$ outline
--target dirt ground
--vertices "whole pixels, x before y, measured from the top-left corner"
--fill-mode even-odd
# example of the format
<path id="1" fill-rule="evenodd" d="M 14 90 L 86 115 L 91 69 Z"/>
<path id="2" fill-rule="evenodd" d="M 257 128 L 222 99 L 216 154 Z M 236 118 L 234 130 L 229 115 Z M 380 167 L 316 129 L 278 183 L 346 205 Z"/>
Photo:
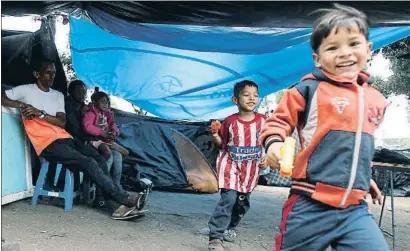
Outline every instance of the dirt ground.
<path id="1" fill-rule="evenodd" d="M 17 251 L 47 251 L 51 250 L 70 251 L 130 250 L 141 251 L 207 251 L 207 237 L 204 233 L 207 228 L 207 223 L 219 198 L 219 194 L 205 195 L 154 191 L 150 196 L 149 202 L 146 208 L 150 211 L 146 216 L 132 221 L 114 221 L 109 218 L 107 212 L 101 211 L 82 205 L 75 205 L 72 213 L 65 213 L 62 208 L 53 205 L 41 204 L 35 208 L 31 208 L 29 199 L 2 206 L 2 250 Z M 260 251 L 271 250 L 274 245 L 274 235 L 278 232 L 281 216 L 281 209 L 288 192 L 287 188 L 258 187 L 251 197 L 251 209 L 238 227 L 238 238 L 234 244 L 225 244 L 225 251 Z M 405 251 L 410 250 L 409 238 L 410 234 L 410 198 L 395 198 L 397 233 L 396 250 Z M 390 231 L 391 211 L 386 211 L 383 224 Z M 373 207 L 374 215 L 378 218 L 381 206 Z M 386 237 L 391 246 L 391 238 Z"/>

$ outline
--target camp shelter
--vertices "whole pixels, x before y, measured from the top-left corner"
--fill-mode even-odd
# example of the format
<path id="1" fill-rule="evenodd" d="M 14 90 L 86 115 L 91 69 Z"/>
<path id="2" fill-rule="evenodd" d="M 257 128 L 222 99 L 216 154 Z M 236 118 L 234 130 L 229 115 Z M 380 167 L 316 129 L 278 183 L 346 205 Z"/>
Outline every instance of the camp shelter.
<path id="1" fill-rule="evenodd" d="M 180 158 L 186 154 L 176 151 L 179 143 L 172 135 L 174 127 L 201 150 L 193 135 L 205 138 L 199 142 L 206 146 L 210 142 L 205 133 L 188 133 L 187 127 L 196 127 L 197 132 L 204 132 L 210 119 L 223 118 L 236 110 L 231 101 L 232 87 L 238 80 L 249 79 L 259 83 L 261 97 L 292 85 L 313 68 L 309 43 L 310 28 L 314 17 L 306 14 L 316 9 L 331 6 L 330 2 L 54 2 L 2 2 L 3 15 L 37 14 L 51 17 L 62 12 L 69 14 L 70 36 L 70 46 L 73 63 L 77 76 L 85 82 L 88 87 L 98 86 L 108 93 L 125 99 L 160 118 L 150 122 L 133 115 L 127 115 L 128 120 L 118 121 L 125 136 L 120 138 L 120 143 L 131 149 L 134 162 L 128 164 L 135 166 L 144 175 L 157 178 L 156 185 L 164 187 L 190 187 L 188 176 Z M 374 50 L 410 35 L 410 6 L 397 2 L 374 2 L 370 5 L 362 2 L 344 2 L 344 4 L 359 8 L 367 13 L 371 22 L 370 40 L 374 42 Z M 171 140 L 167 148 L 159 148 L 148 144 L 154 138 L 140 132 L 158 128 L 157 135 L 161 141 Z M 167 162 L 160 158 L 158 149 L 165 149 L 172 162 Z M 153 147 L 143 149 L 144 156 L 138 149 L 141 145 Z M 148 166 L 155 168 L 162 167 L 152 174 Z M 151 123 L 151 128 L 143 128 Z M 210 164 L 209 158 L 203 154 Z"/>

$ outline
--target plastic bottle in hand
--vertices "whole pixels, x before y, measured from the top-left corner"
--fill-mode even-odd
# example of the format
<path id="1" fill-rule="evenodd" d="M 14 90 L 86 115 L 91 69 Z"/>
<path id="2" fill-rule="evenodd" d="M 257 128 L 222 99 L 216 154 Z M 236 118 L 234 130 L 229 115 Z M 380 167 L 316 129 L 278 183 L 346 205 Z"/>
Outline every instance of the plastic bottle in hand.
<path id="1" fill-rule="evenodd" d="M 287 137 L 284 143 L 281 148 L 280 152 L 281 156 L 280 167 L 280 175 L 285 177 L 289 177 L 292 175 L 292 171 L 294 160 L 296 148 L 296 141 L 295 139 L 291 137 Z"/>

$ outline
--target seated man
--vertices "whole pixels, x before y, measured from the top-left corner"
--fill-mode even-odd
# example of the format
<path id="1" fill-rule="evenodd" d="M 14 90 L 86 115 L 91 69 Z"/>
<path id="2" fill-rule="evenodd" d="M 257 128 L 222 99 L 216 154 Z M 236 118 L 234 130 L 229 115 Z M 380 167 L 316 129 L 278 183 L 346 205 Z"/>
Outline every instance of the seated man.
<path id="1" fill-rule="evenodd" d="M 83 143 L 87 141 L 98 140 L 99 138 L 88 134 L 83 130 L 82 123 L 82 116 L 81 112 L 85 104 L 85 99 L 86 91 L 85 84 L 80 80 L 75 80 L 69 83 L 68 90 L 68 95 L 65 100 L 65 108 L 67 120 L 66 125 L 66 130 L 76 139 L 77 139 Z M 112 178 L 115 184 L 120 185 L 120 181 L 122 169 L 122 164 L 121 155 L 118 151 L 112 150 L 112 156 L 107 160 L 107 164 L 109 171 L 111 171 Z M 146 203 L 148 194 L 152 188 L 152 182 L 147 179 L 141 179 L 140 182 L 141 183 L 139 187 L 144 190 L 140 191 L 143 193 L 140 204 L 140 208 L 141 210 Z M 105 203 L 99 198 L 95 201 L 101 206 Z M 97 151 L 94 147 L 84 146 L 92 149 L 89 151 Z M 115 160 L 116 158 L 121 160 L 116 162 Z"/>
<path id="2" fill-rule="evenodd" d="M 2 90 L 2 105 L 15 108 L 20 108 L 22 114 L 22 118 L 25 130 L 38 156 L 41 156 L 50 162 L 57 162 L 68 166 L 73 171 L 81 170 L 90 177 L 93 181 L 99 185 L 107 196 L 120 204 L 111 217 L 114 219 L 123 219 L 128 217 L 134 210 L 139 209 L 140 205 L 141 196 L 129 194 L 113 182 L 107 171 L 108 170 L 105 160 L 99 156 L 98 152 L 92 151 L 77 140 L 73 139 L 71 135 L 64 130 L 64 127 L 66 122 L 64 108 L 64 97 L 62 93 L 51 89 L 54 79 L 56 70 L 53 62 L 42 60 L 35 65 L 33 74 L 37 80 L 36 84 L 22 85 L 6 91 Z"/>

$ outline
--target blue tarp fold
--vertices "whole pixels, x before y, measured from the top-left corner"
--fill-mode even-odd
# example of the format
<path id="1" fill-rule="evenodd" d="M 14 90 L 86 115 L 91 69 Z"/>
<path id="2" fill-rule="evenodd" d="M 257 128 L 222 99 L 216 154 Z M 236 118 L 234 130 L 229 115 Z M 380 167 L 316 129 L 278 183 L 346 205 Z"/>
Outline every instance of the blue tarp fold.
<path id="1" fill-rule="evenodd" d="M 260 95 L 264 96 L 295 84 L 301 77 L 312 70 L 313 64 L 309 42 L 310 29 L 258 28 L 234 27 L 214 27 L 178 25 L 144 24 L 127 22 L 96 9 L 91 11 L 94 23 L 87 19 L 70 17 L 70 42 L 73 64 L 78 78 L 82 79 L 89 87 L 97 86 L 109 93 L 123 98 L 157 116 L 167 119 L 207 120 L 213 118 L 222 118 L 236 111 L 231 100 L 233 84 L 244 79 L 252 80 L 259 84 Z M 410 26 L 371 28 L 370 39 L 374 44 L 373 49 L 377 49 L 410 35 Z"/>

